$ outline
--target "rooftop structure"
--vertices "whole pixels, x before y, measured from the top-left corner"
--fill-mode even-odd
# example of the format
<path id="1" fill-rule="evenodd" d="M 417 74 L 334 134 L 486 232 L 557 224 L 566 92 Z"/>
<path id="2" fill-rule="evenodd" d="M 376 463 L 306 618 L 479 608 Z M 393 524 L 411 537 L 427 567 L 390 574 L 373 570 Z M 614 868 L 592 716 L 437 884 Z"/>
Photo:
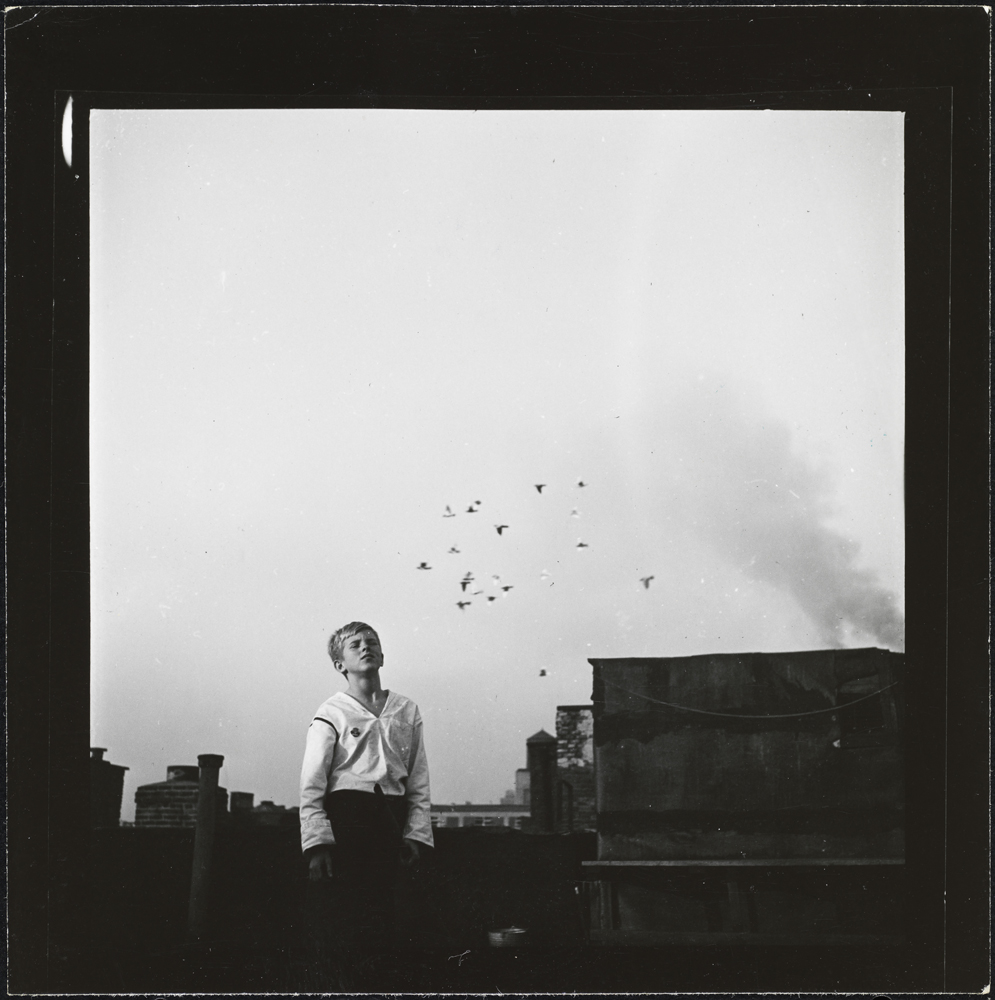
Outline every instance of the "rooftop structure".
<path id="1" fill-rule="evenodd" d="M 90 752 L 91 828 L 114 827 L 119 826 L 123 792 L 124 772 L 129 769 L 125 766 L 112 764 L 102 758 L 107 748 L 91 747 Z"/>
<path id="2" fill-rule="evenodd" d="M 165 781 L 140 786 L 135 793 L 136 810 L 135 827 L 182 828 L 196 828 L 199 787 L 199 767 L 195 765 L 172 765 L 167 768 L 167 777 Z M 227 814 L 227 790 L 219 787 L 216 793 L 218 814 Z"/>

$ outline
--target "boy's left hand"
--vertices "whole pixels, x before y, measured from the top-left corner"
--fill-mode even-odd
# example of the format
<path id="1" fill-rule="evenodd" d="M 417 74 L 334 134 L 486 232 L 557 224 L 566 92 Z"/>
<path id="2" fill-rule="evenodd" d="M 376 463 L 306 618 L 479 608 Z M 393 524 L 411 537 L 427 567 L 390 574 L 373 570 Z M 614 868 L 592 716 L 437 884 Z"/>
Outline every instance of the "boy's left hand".
<path id="1" fill-rule="evenodd" d="M 402 842 L 400 856 L 400 862 L 403 867 L 413 867 L 417 865 L 420 859 L 420 848 L 418 842 L 412 839 L 405 838 Z"/>

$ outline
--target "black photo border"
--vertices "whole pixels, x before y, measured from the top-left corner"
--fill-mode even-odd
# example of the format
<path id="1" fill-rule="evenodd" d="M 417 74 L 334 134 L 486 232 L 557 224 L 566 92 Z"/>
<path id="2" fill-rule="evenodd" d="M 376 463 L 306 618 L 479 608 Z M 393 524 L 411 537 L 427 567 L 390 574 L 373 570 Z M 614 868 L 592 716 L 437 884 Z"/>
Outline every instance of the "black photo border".
<path id="1" fill-rule="evenodd" d="M 820 7 L 275 5 L 234 7 L 23 7 L 6 11 L 6 214 L 5 491 L 7 526 L 7 782 L 9 991 L 16 993 L 73 992 L 85 982 L 89 792 L 88 288 L 87 113 L 93 107 L 819 108 L 904 111 L 906 140 L 906 475 L 909 945 L 894 960 L 892 992 L 979 992 L 989 981 L 989 421 L 990 15 L 981 7 Z M 62 110 L 73 96 L 73 169 L 67 169 L 61 150 Z M 831 982 L 797 982 L 796 991 L 832 991 Z"/>

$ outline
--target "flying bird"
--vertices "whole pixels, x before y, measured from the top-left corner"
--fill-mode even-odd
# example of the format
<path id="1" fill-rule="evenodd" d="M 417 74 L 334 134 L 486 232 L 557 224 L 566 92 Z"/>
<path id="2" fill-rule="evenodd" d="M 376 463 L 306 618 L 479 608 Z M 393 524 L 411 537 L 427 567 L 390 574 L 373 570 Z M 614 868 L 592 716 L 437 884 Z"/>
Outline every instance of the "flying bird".
<path id="1" fill-rule="evenodd" d="M 480 595 L 484 593 L 483 589 L 472 592 L 474 596 Z"/>
<path id="2" fill-rule="evenodd" d="M 494 596 L 489 595 L 487 598 L 488 602 L 491 602 L 496 600 L 497 598 Z"/>
<path id="3" fill-rule="evenodd" d="M 476 508 L 472 506 L 471 506 L 467 508 L 466 513 L 474 513 L 478 512 Z"/>
<path id="4" fill-rule="evenodd" d="M 545 669 L 543 668 L 544 669 L 540 669 L 539 676 L 543 677 L 547 676 L 547 673 Z"/>
<path id="5" fill-rule="evenodd" d="M 455 546 L 452 546 L 448 551 L 449 554 L 460 554 L 460 550 Z"/>
<path id="6" fill-rule="evenodd" d="M 505 593 L 511 589 L 513 589 L 513 585 L 505 585 L 501 587 L 501 589 Z"/>
<path id="7" fill-rule="evenodd" d="M 581 539 L 580 541 L 579 539 L 576 547 L 580 548 L 589 547 L 587 543 L 584 543 Z"/>
<path id="8" fill-rule="evenodd" d="M 428 570 L 432 568 L 425 562 L 423 561 L 415 568 L 421 570 Z"/>
<path id="9" fill-rule="evenodd" d="M 447 505 L 444 513 L 442 516 L 445 518 L 453 517 L 456 516 L 449 505 Z"/>
<path id="10" fill-rule="evenodd" d="M 577 485 L 579 486 L 577 487 L 586 487 L 588 484 L 581 480 L 579 480 Z"/>
<path id="11" fill-rule="evenodd" d="M 503 535 L 503 530 L 509 528 L 509 526 L 505 524 L 500 525 L 494 525 L 499 535 Z"/>
<path id="12" fill-rule="evenodd" d="M 458 601 L 457 606 L 462 610 L 469 605 L 473 602 L 465 601 Z"/>
<path id="13" fill-rule="evenodd" d="M 535 487 L 540 494 L 541 494 L 542 490 L 547 484 L 535 484 Z"/>
<path id="14" fill-rule="evenodd" d="M 640 578 L 645 588 L 649 590 L 650 581 L 656 578 L 652 575 L 646 577 Z"/>
<path id="15" fill-rule="evenodd" d="M 570 516 L 574 517 L 578 517 L 581 515 L 580 514 L 577 508 L 573 508 L 571 511 Z"/>

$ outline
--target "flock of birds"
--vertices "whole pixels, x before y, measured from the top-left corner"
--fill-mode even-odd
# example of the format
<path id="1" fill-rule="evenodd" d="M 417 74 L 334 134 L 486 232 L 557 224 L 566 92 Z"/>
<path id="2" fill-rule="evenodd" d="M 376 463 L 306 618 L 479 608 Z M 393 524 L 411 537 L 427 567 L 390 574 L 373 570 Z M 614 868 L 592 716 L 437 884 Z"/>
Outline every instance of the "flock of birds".
<path id="1" fill-rule="evenodd" d="M 456 606 L 462 611 L 471 606 L 473 602 L 470 598 L 481 596 L 489 603 L 498 600 L 497 594 L 486 594 L 483 589 L 472 589 L 477 581 L 470 570 L 458 582 L 463 596 L 456 602 Z M 491 577 L 495 586 L 505 597 L 514 588 L 514 584 L 504 584 L 496 573 Z M 478 514 L 483 503 L 479 500 L 474 500 L 465 510 L 465 514 Z M 510 524 L 497 523 L 493 525 L 498 535 L 503 537 L 505 531 L 510 531 Z M 447 519 L 458 516 L 450 505 L 446 505 L 442 517 Z M 420 571 L 430 571 L 433 567 L 426 561 L 421 561 L 415 568 Z M 651 581 L 656 578 L 652 575 L 639 578 L 645 589 L 649 589 Z M 578 538 L 576 545 L 577 550 L 589 548 L 589 544 Z M 461 551 L 456 544 L 448 548 L 448 554 L 459 555 Z M 537 483 L 533 486 L 540 495 L 547 484 Z M 576 483 L 577 488 L 585 488 L 589 485 L 582 479 Z M 575 507 L 570 512 L 571 517 L 579 517 L 581 512 Z M 548 579 L 551 575 L 544 569 L 539 579 Z M 539 675 L 545 677 L 545 669 Z"/>

